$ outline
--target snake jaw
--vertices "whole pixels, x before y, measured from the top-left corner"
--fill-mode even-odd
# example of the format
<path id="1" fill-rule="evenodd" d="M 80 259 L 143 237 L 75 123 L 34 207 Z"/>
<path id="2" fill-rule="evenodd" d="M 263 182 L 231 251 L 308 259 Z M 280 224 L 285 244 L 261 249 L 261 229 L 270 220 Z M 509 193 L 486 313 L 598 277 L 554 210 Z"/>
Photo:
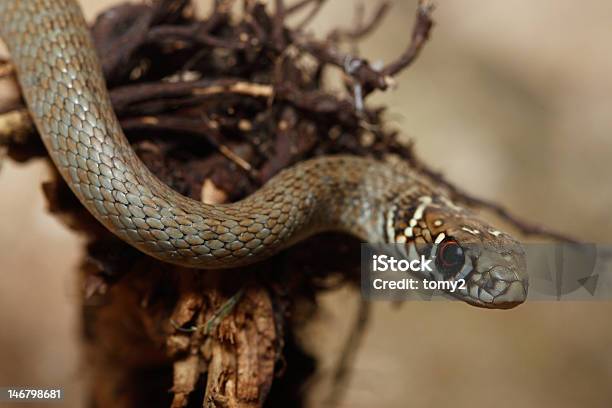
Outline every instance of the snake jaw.
<path id="1" fill-rule="evenodd" d="M 504 281 L 484 278 L 479 283 L 471 280 L 467 283 L 467 289 L 458 293 L 457 297 L 473 305 L 486 308 L 507 309 L 515 307 L 522 303 L 526 300 L 528 284 L 526 279 L 518 279 L 510 281 Z"/>
<path id="2" fill-rule="evenodd" d="M 509 309 L 517 306 L 526 300 L 528 289 L 528 278 L 526 272 L 525 255 L 518 243 L 506 244 L 513 249 L 502 254 L 494 248 L 487 248 L 479 251 L 478 258 L 473 260 L 476 267 L 466 284 L 468 289 L 458 293 L 458 297 L 473 305 L 488 308 Z"/>

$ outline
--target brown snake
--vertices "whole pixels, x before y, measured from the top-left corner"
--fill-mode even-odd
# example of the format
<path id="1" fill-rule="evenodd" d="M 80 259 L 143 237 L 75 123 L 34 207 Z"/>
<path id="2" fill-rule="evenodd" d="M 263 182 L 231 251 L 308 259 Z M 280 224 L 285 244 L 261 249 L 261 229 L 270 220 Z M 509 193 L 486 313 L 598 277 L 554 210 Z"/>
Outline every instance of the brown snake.
<path id="1" fill-rule="evenodd" d="M 0 35 L 9 48 L 29 110 L 49 154 L 62 176 L 86 208 L 114 234 L 145 253 L 166 262 L 197 268 L 231 268 L 259 261 L 313 234 L 326 230 L 344 231 L 370 243 L 400 243 L 407 255 L 422 254 L 428 247 L 429 255 L 437 257 L 434 277 L 449 279 L 465 278 L 468 288 L 455 292 L 454 296 L 473 304 L 490 307 L 511 307 L 526 299 L 527 281 L 524 252 L 513 238 L 488 226 L 468 211 L 454 205 L 442 189 L 435 187 L 407 165 L 394 165 L 369 159 L 345 156 L 318 158 L 301 163 L 280 173 L 254 194 L 238 202 L 224 205 L 208 205 L 182 196 L 157 179 L 134 153 L 122 131 L 114 113 L 88 29 L 78 3 L 73 0 L 0 0 Z"/>

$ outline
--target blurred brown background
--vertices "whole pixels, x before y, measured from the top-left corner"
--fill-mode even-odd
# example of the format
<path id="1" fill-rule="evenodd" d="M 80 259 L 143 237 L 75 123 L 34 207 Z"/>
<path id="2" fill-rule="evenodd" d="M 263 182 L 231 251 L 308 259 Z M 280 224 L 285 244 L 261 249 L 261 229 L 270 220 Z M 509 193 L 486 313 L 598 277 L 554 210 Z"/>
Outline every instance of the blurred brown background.
<path id="1" fill-rule="evenodd" d="M 398 78 L 399 88 L 373 99 L 390 106 L 390 121 L 416 140 L 417 152 L 452 180 L 474 194 L 501 202 L 523 217 L 593 242 L 609 242 L 612 237 L 612 182 L 612 74 L 612 3 L 608 1 L 531 0 L 447 0 L 437 5 L 433 35 L 417 63 Z M 373 315 L 342 407 L 445 407 L 520 407 L 612 407 L 612 306 L 609 302 L 555 303 L 533 302 L 509 311 L 480 310 L 457 302 L 408 302 L 398 309 L 384 302 L 374 304 Z M 60 386 L 66 388 L 65 406 L 82 407 L 85 366 L 79 359 L 77 266 L 82 242 L 46 212 L 40 184 L 48 177 L 44 164 L 40 162 L 25 165 L 5 164 L 0 173 L 0 359 L 0 385 Z M 347 328 L 356 314 L 346 305 L 358 303 L 359 295 L 347 289 L 323 296 L 320 320 L 307 329 L 308 347 L 324 357 L 310 404 L 319 407 L 328 391 L 328 377 L 342 340 L 338 328 Z M 392 11 L 378 31 L 362 45 L 362 56 L 389 61 L 400 53 L 408 41 L 416 5 L 415 1 L 395 1 Z M 355 1 L 330 0 L 311 28 L 320 35 L 339 24 L 350 27 Z M 115 0 L 82 1 L 90 18 Z M 368 0 L 366 10 L 372 10 L 375 2 Z"/>

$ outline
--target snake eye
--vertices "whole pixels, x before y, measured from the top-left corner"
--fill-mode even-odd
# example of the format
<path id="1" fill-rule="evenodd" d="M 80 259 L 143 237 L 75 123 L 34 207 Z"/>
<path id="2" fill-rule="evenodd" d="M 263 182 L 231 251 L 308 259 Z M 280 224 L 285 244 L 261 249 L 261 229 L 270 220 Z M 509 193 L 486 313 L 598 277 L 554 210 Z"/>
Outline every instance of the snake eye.
<path id="1" fill-rule="evenodd" d="M 441 242 L 438 249 L 435 262 L 438 269 L 446 278 L 454 275 L 461 270 L 465 261 L 465 254 L 462 248 L 455 239 L 448 238 Z"/>

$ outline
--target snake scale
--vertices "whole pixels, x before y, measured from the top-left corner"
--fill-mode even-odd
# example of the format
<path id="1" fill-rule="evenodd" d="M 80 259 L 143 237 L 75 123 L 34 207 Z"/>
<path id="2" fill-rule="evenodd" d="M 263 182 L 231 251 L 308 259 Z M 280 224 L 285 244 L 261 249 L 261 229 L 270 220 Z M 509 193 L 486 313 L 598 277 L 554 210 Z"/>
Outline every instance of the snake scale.
<path id="1" fill-rule="evenodd" d="M 434 186 L 408 166 L 349 156 L 322 157 L 303 162 L 281 172 L 254 194 L 238 202 L 221 205 L 209 205 L 184 197 L 157 179 L 134 153 L 122 131 L 112 108 L 99 62 L 78 2 L 74 0 L 1 0 L 0 5 L 0 35 L 9 49 L 28 108 L 50 156 L 63 178 L 86 208 L 109 230 L 141 251 L 165 262 L 202 269 L 231 268 L 259 261 L 318 232 L 332 230 L 347 232 L 367 242 L 401 244 L 407 255 L 427 254 L 436 258 L 435 277 L 453 280 L 460 276 L 467 281 L 467 287 L 454 293 L 456 297 L 475 305 L 499 308 L 512 307 L 526 299 L 527 281 L 524 252 L 516 240 L 507 234 L 493 229 L 470 212 L 453 204 L 443 189 Z"/>

